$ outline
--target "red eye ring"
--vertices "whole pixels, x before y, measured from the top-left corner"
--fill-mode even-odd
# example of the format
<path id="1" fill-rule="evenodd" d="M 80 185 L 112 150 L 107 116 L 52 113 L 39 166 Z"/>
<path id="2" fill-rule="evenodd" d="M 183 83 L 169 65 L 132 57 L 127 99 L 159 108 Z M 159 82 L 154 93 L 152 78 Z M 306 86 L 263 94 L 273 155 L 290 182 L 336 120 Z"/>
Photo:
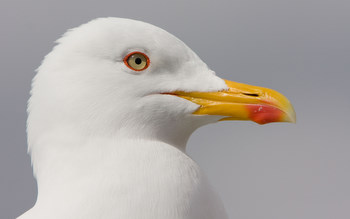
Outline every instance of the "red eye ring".
<path id="1" fill-rule="evenodd" d="M 137 51 L 133 52 L 132 52 L 125 56 L 123 60 L 125 65 L 129 68 L 135 71 L 142 71 L 148 68 L 150 64 L 150 62 L 149 57 L 145 54 L 141 52 Z"/>

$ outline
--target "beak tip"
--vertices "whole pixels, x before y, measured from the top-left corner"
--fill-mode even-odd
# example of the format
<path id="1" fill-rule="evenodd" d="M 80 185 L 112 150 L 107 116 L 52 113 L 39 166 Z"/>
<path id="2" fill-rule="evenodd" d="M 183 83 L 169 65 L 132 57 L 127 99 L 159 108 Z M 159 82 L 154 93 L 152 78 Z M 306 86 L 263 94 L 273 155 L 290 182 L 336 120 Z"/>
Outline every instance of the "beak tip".
<path id="1" fill-rule="evenodd" d="M 290 109 L 286 112 L 285 117 L 283 121 L 283 122 L 287 122 L 291 123 L 296 124 L 296 114 L 294 109 L 292 105 L 290 105 Z"/>

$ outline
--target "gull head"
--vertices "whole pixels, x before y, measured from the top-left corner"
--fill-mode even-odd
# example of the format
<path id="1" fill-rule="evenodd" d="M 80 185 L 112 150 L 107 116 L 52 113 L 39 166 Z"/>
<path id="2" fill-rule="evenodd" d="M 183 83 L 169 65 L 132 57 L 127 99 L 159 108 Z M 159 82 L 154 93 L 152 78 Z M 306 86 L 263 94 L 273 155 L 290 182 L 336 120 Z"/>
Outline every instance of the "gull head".
<path id="1" fill-rule="evenodd" d="M 202 125 L 224 120 L 251 120 L 260 124 L 272 122 L 295 122 L 295 114 L 292 106 L 284 96 L 273 90 L 239 83 L 221 79 L 187 46 L 179 39 L 160 28 L 144 22 L 118 18 L 100 18 L 70 30 L 59 39 L 56 46 L 44 59 L 33 81 L 31 95 L 28 106 L 28 131 L 29 145 L 34 145 L 43 135 L 56 132 L 79 133 L 86 136 L 137 138 L 163 141 L 174 145 L 183 146 L 193 131 Z"/>

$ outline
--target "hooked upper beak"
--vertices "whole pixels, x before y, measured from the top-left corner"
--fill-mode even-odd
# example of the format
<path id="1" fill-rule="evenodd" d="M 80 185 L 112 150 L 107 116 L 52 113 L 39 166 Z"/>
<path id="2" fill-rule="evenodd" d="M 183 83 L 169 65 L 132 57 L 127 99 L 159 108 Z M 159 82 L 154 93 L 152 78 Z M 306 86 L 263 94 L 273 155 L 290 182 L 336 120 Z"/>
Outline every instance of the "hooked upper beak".
<path id="1" fill-rule="evenodd" d="M 259 124 L 264 124 L 274 122 L 289 122 L 296 123 L 296 116 L 293 107 L 287 98 L 278 92 L 271 89 L 244 84 L 226 80 L 225 81 L 229 89 L 216 92 L 189 92 L 177 91 L 172 94 L 185 99 L 186 99 L 201 106 L 192 114 L 201 115 L 218 115 L 225 116 L 219 121 L 228 120 L 251 120 Z"/>

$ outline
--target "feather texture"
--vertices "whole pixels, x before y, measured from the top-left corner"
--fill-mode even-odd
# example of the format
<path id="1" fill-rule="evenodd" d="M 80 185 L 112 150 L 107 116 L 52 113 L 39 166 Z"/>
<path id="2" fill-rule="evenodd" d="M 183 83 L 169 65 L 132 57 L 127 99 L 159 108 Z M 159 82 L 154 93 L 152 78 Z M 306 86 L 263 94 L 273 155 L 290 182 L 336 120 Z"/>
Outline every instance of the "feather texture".
<path id="1" fill-rule="evenodd" d="M 227 89 L 225 82 L 214 74 L 199 57 L 180 40 L 160 28 L 143 22 L 118 18 L 100 18 L 68 31 L 57 43 L 53 50 L 45 58 L 33 80 L 31 95 L 28 106 L 28 150 L 31 155 L 34 174 L 38 183 L 38 197 L 35 206 L 19 218 L 24 219 L 95 219 L 99 218 L 132 219 L 227 219 L 222 203 L 215 194 L 198 166 L 185 152 L 187 140 L 194 130 L 203 125 L 218 121 L 222 116 L 196 116 L 191 113 L 197 109 L 198 105 L 178 97 L 160 94 L 177 90 L 188 91 L 215 91 Z M 129 52 L 139 51 L 149 55 L 150 67 L 141 72 L 136 72 L 124 66 L 123 59 Z"/>

